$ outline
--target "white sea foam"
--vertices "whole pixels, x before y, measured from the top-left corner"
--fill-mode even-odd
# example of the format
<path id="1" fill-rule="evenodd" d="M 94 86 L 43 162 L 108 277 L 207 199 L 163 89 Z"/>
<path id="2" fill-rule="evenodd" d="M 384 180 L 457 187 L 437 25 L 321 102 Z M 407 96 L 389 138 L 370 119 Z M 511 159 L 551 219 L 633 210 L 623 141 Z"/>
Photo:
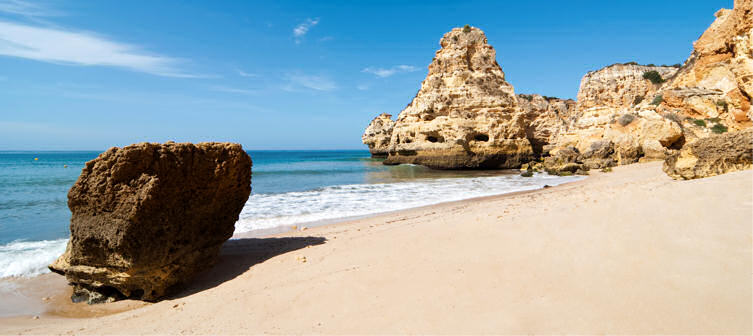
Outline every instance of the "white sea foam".
<path id="1" fill-rule="evenodd" d="M 541 188 L 545 185 L 556 185 L 581 179 L 583 177 L 562 177 L 537 174 L 530 178 L 524 178 L 513 174 L 488 177 L 451 178 L 416 180 L 409 182 L 343 185 L 326 187 L 307 191 L 272 194 L 255 194 L 250 197 L 243 209 L 236 225 L 236 233 L 312 222 L 373 214 L 465 199 Z M 0 277 L 32 276 L 48 272 L 47 266 L 63 253 L 67 243 L 66 239 L 39 241 L 17 241 L 4 245 L 0 245 Z"/>
<path id="2" fill-rule="evenodd" d="M 48 272 L 47 266 L 65 251 L 68 239 L 61 239 L 57 240 L 33 241 L 17 241 L 4 245 L 0 245 L 0 278 L 16 276 L 32 276 Z"/>
<path id="3" fill-rule="evenodd" d="M 563 177 L 538 174 L 528 178 L 513 174 L 487 177 L 429 179 L 406 182 L 375 184 L 362 184 L 331 186 L 308 191 L 273 194 L 253 194 L 244 206 L 234 232 L 239 233 L 310 222 L 373 214 L 477 197 L 487 196 L 541 188 L 545 185 L 556 185 L 581 179 L 583 177 Z"/>

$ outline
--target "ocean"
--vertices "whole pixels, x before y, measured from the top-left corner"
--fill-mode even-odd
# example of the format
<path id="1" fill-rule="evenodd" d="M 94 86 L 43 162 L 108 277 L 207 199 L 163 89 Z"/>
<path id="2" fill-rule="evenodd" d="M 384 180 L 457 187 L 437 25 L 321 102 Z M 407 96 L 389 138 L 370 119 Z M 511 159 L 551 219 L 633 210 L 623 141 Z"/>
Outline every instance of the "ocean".
<path id="1" fill-rule="evenodd" d="M 441 171 L 413 165 L 386 166 L 363 150 L 333 151 L 249 151 L 253 161 L 252 192 L 236 224 L 236 233 L 250 233 L 289 227 L 327 223 L 343 219 L 471 198 L 535 189 L 577 180 L 583 178 L 552 176 L 542 173 L 526 179 L 513 170 L 479 171 Z M 96 158 L 99 152 L 26 152 L 0 151 L 0 277 L 31 276 L 47 272 L 46 266 L 64 251 L 69 233 L 70 212 L 67 207 L 67 192 L 78 177 L 86 161 Z"/>

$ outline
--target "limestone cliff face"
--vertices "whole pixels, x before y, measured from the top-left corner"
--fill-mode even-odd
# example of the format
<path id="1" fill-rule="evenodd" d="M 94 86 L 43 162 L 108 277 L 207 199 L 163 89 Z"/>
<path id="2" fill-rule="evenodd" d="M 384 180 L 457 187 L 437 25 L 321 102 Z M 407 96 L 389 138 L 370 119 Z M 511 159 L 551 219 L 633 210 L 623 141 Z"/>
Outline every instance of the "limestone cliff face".
<path id="1" fill-rule="evenodd" d="M 546 160 L 549 167 L 554 169 L 559 166 L 574 163 L 582 164 L 586 168 L 599 168 L 622 164 L 634 163 L 642 159 L 663 159 L 671 148 L 679 148 L 684 140 L 683 131 L 678 121 L 670 114 L 661 114 L 651 109 L 645 108 L 645 99 L 651 99 L 660 88 L 661 83 L 655 83 L 643 77 L 646 72 L 655 71 L 662 79 L 671 78 L 679 69 L 672 67 L 661 67 L 630 64 L 615 64 L 587 74 L 583 77 L 578 95 L 578 102 L 567 126 L 561 129 L 551 144 L 543 148 L 544 153 L 552 156 Z"/>
<path id="2" fill-rule="evenodd" d="M 390 114 L 382 113 L 371 121 L 371 122 L 367 127 L 362 137 L 362 142 L 368 146 L 372 157 L 386 157 L 394 124 Z"/>
<path id="3" fill-rule="evenodd" d="M 753 94 L 753 0 L 735 0 L 733 10 L 721 9 L 715 14 L 716 19 L 713 23 L 694 44 L 694 50 L 683 67 L 673 79 L 662 88 L 662 103 L 657 110 L 677 113 L 694 119 L 719 118 L 721 123 L 732 130 L 750 127 L 753 116 L 751 109 L 751 98 Z"/>
<path id="4" fill-rule="evenodd" d="M 393 129 L 386 164 L 413 163 L 441 169 L 482 168 L 506 168 L 517 167 L 531 158 L 533 153 L 530 143 L 526 138 L 525 118 L 518 107 L 513 87 L 505 81 L 504 74 L 496 61 L 495 51 L 487 42 L 485 34 L 478 28 L 454 28 L 440 40 L 441 47 L 429 67 L 429 72 L 415 98 L 399 115 Z"/>
<path id="5" fill-rule="evenodd" d="M 647 98 L 651 99 L 654 93 L 658 91 L 661 83 L 654 83 L 648 79 L 644 78 L 644 74 L 651 71 L 655 71 L 665 80 L 673 76 L 679 70 L 673 67 L 657 66 L 649 66 L 633 64 L 614 64 L 596 71 L 589 72 L 582 78 L 577 98 L 578 110 L 583 111 L 589 108 L 598 107 L 626 108 L 636 105 Z"/>
<path id="6" fill-rule="evenodd" d="M 576 102 L 570 99 L 562 99 L 542 96 L 537 94 L 528 95 L 526 94 L 517 94 L 518 104 L 524 116 L 526 127 L 526 135 L 537 154 L 542 152 L 543 146 L 550 144 L 560 133 L 565 132 L 569 125 L 575 120 Z"/>

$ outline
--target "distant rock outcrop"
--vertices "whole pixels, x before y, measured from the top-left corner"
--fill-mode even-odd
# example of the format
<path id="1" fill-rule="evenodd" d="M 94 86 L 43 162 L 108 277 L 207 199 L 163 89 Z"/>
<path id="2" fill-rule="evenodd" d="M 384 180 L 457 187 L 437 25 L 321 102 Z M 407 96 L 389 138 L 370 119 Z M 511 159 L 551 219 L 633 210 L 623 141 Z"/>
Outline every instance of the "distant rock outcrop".
<path id="1" fill-rule="evenodd" d="M 609 108 L 618 109 L 629 108 L 638 104 L 647 99 L 652 99 L 654 94 L 661 86 L 662 81 L 672 77 L 677 72 L 679 68 L 664 66 L 650 66 L 631 63 L 623 64 L 617 63 L 588 73 L 582 78 L 577 97 L 578 111 L 585 111 L 590 108 Z M 655 72 L 659 77 L 650 78 L 650 72 Z"/>
<path id="2" fill-rule="evenodd" d="M 390 114 L 382 113 L 371 121 L 365 130 L 362 136 L 362 142 L 368 146 L 372 157 L 386 157 L 394 124 Z"/>
<path id="3" fill-rule="evenodd" d="M 517 94 L 518 104 L 523 113 L 526 126 L 526 135 L 530 142 L 536 154 L 541 154 L 544 146 L 552 143 L 559 134 L 565 132 L 570 124 L 575 121 L 576 102 L 570 99 L 562 99 L 550 97 L 546 97 L 536 94 Z"/>
<path id="4" fill-rule="evenodd" d="M 634 64 L 616 64 L 586 75 L 581 82 L 576 111 L 576 121 L 554 141 L 556 145 L 546 148 L 553 156 L 547 159 L 551 166 L 559 166 L 572 160 L 585 165 L 595 167 L 613 164 L 628 164 L 643 159 L 661 159 L 684 144 L 718 133 L 751 127 L 751 97 L 753 90 L 753 15 L 751 0 L 736 0 L 734 10 L 721 10 L 716 14 L 717 19 L 695 43 L 693 53 L 682 67 L 653 67 Z"/>
<path id="5" fill-rule="evenodd" d="M 753 127 L 746 130 L 715 135 L 700 139 L 686 145 L 678 152 L 665 158 L 664 171 L 670 176 L 676 179 L 692 179 L 712 176 L 751 168 L 753 161 Z"/>
<path id="6" fill-rule="evenodd" d="M 722 9 L 715 14 L 716 19 L 712 24 L 694 44 L 694 50 L 684 65 L 673 79 L 663 86 L 655 99 L 660 103 L 656 111 L 674 113 L 688 118 L 687 125 L 693 130 L 693 120 L 712 120 L 705 125 L 709 127 L 719 124 L 733 130 L 745 129 L 752 126 L 753 114 L 751 107 L 751 97 L 753 97 L 753 0 L 734 0 L 734 10 Z M 688 138 L 703 137 L 712 133 L 701 129 L 694 129 Z"/>
<path id="7" fill-rule="evenodd" d="M 441 46 L 429 68 L 429 72 L 418 93 L 412 101 L 399 115 L 393 129 L 386 164 L 413 163 L 441 169 L 482 168 L 509 168 L 518 167 L 532 158 L 533 150 L 526 136 L 525 118 L 518 107 L 513 87 L 505 81 L 504 74 L 496 61 L 495 51 L 487 42 L 486 36 L 479 28 L 456 28 L 444 35 L 440 42 Z"/>
<path id="8" fill-rule="evenodd" d="M 251 191 L 251 159 L 239 144 L 223 143 L 169 143 L 163 144 L 142 143 L 121 148 L 112 148 L 87 163 L 80 176 L 68 194 L 68 205 L 72 213 L 70 228 L 71 236 L 65 253 L 49 267 L 53 271 L 64 275 L 74 287 L 73 299 L 93 303 L 110 301 L 119 298 L 154 300 L 164 296 L 171 287 L 185 281 L 198 272 L 211 266 L 217 257 L 222 244 L 233 235 L 235 222 Z"/>
<path id="9" fill-rule="evenodd" d="M 661 80 L 674 74 L 678 68 L 670 67 L 645 66 L 633 64 L 615 64 L 587 74 L 582 78 L 574 115 L 569 126 L 561 131 L 551 145 L 543 147 L 545 154 L 551 155 L 544 162 L 552 171 L 571 163 L 581 164 L 583 169 L 600 168 L 636 162 L 641 159 L 663 159 L 670 148 L 679 148 L 684 142 L 683 132 L 678 120 L 671 114 L 660 114 L 652 110 L 639 108 L 644 97 L 649 97 L 659 89 Z M 644 75 L 654 71 L 654 78 Z"/>

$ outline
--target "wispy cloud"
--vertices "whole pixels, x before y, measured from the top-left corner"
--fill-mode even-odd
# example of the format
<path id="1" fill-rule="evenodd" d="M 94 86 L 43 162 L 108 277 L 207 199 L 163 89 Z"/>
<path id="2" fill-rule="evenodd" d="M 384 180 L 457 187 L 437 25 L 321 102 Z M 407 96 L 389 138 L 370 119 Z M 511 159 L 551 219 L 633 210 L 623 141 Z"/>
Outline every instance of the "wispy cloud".
<path id="1" fill-rule="evenodd" d="M 378 77 L 384 78 L 389 77 L 397 73 L 410 72 L 418 71 L 420 69 L 414 66 L 408 65 L 398 65 L 390 68 L 386 68 L 368 67 L 363 69 L 362 72 L 366 73 L 370 73 Z"/>
<path id="2" fill-rule="evenodd" d="M 42 6 L 40 4 L 22 0 L 0 0 L 0 13 L 29 17 L 44 17 L 59 16 L 63 14 L 59 11 Z"/>
<path id="3" fill-rule="evenodd" d="M 289 91 L 294 91 L 298 88 L 305 88 L 320 91 L 330 91 L 336 89 L 337 85 L 329 78 L 325 76 L 309 75 L 298 73 L 296 73 L 285 75 L 285 79 L 288 81 L 288 85 L 284 88 Z"/>
<path id="4" fill-rule="evenodd" d="M 357 89 L 363 91 L 368 90 L 369 88 L 369 86 L 365 84 L 360 84 L 356 86 Z"/>
<path id="5" fill-rule="evenodd" d="M 239 75 L 243 77 L 247 77 L 251 78 L 258 77 L 258 74 L 253 73 L 249 73 L 242 70 L 237 70 Z"/>
<path id="6" fill-rule="evenodd" d="M 317 25 L 319 22 L 319 18 L 307 18 L 305 21 L 296 26 L 293 30 L 293 34 L 296 44 L 301 43 L 301 42 L 310 29 Z"/>
<path id="7" fill-rule="evenodd" d="M 136 46 L 114 41 L 90 32 L 82 32 L 53 28 L 33 26 L 0 20 L 0 55 L 23 58 L 46 62 L 75 65 L 94 66 L 108 66 L 125 68 L 130 70 L 168 77 L 201 77 L 182 71 L 179 67 L 182 61 L 174 58 L 146 53 Z"/>
<path id="8" fill-rule="evenodd" d="M 223 92 L 236 94 L 247 95 L 255 95 L 259 93 L 259 91 L 258 90 L 248 89 L 239 88 L 223 86 L 214 86 L 210 88 L 212 91 Z"/>

